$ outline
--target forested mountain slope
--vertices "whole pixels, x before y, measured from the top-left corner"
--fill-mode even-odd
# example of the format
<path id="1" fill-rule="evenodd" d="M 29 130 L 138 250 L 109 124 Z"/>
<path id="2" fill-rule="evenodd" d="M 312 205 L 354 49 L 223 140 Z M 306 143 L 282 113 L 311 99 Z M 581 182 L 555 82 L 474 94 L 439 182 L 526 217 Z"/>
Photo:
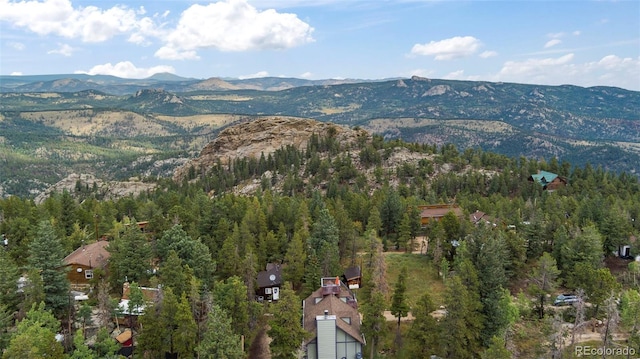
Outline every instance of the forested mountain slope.
<path id="1" fill-rule="evenodd" d="M 40 193 L 49 185 L 72 173 L 91 172 L 99 177 L 122 180 L 134 175 L 166 176 L 174 167 L 161 164 L 174 157 L 180 163 L 198 152 L 223 128 L 234 122 L 267 116 L 307 118 L 362 128 L 388 139 L 400 138 L 406 141 L 435 145 L 451 143 L 460 149 L 477 148 L 510 156 L 549 160 L 553 157 L 583 166 L 587 163 L 617 172 L 640 173 L 640 93 L 611 87 L 544 86 L 520 84 L 427 79 L 418 77 L 385 81 L 322 85 L 292 81 L 292 87 L 279 91 L 235 90 L 233 86 L 224 86 L 224 90 L 214 91 L 200 89 L 187 92 L 169 92 L 163 83 L 179 83 L 182 79 L 163 80 L 161 76 L 128 95 L 114 95 L 92 89 L 75 92 L 0 92 L 0 154 L 8 170 L 0 174 L 0 185 L 4 194 Z M 253 80 L 267 85 L 275 79 Z"/>
<path id="2" fill-rule="evenodd" d="M 544 161 L 508 157 L 486 151 L 385 140 L 382 136 L 305 120 L 280 118 L 264 129 L 293 133 L 297 127 L 313 129 L 304 143 L 284 143 L 257 156 L 256 143 L 226 142 L 253 125 L 247 122 L 223 132 L 211 146 L 236 155 L 215 159 L 192 171 L 177 181 L 159 179 L 156 187 L 120 198 L 107 198 L 80 178 L 73 189 L 53 194 L 39 204 L 25 197 L 0 198 L 0 231 L 8 241 L 0 250 L 0 347 L 8 358 L 20 357 L 23 348 L 57 354 L 74 353 L 76 357 L 103 356 L 116 350 L 108 345 L 115 315 L 108 300 L 122 298 L 124 282 L 129 280 L 132 305 L 123 311 L 134 311 L 140 286 L 163 292 L 155 301 L 148 301 L 137 325 L 125 321 L 119 326 L 134 326 L 137 353 L 159 358 L 168 353 L 190 358 L 224 351 L 226 357 L 247 358 L 249 345 L 266 333 L 272 338 L 272 351 L 297 351 L 305 334 L 300 332 L 301 300 L 319 287 L 320 277 L 339 277 L 346 267 L 361 265 L 364 281 L 356 296 L 368 347 L 363 352 L 389 358 L 449 357 L 454 358 L 543 358 L 572 355 L 583 333 L 609 346 L 628 346 L 640 351 L 637 338 L 638 278 L 637 263 L 613 255 L 619 247 L 631 244 L 631 256 L 639 253 L 631 237 L 640 232 L 640 185 L 636 176 L 556 160 Z M 109 272 L 94 272 L 89 302 L 69 307 L 68 281 L 60 269 L 63 255 L 103 237 L 109 241 Z M 255 301 L 257 273 L 269 263 L 283 264 L 282 302 L 266 304 Z M 527 179 L 542 169 L 566 178 L 567 185 L 552 192 Z M 420 206 L 438 204 L 454 208 L 437 221 L 423 222 Z M 396 320 L 387 323 L 382 313 L 395 310 L 404 303 L 415 319 L 396 326 Z M 554 306 L 551 300 L 561 293 L 581 294 L 582 306 Z M 23 291 L 15 290 L 19 276 L 29 279 Z M 93 325 L 80 313 L 100 312 Z M 401 276 L 403 266 L 409 274 L 403 295 Z M 471 214 L 484 212 L 486 221 L 475 223 Z M 55 342 L 55 332 L 67 334 L 65 343 Z M 83 335 L 99 345 L 88 348 Z M 245 351 L 240 350 L 241 335 L 246 339 Z M 438 320 L 431 316 L 442 305 Z M 68 327 L 86 330 L 71 333 Z M 587 323 L 603 323 L 592 329 Z"/>

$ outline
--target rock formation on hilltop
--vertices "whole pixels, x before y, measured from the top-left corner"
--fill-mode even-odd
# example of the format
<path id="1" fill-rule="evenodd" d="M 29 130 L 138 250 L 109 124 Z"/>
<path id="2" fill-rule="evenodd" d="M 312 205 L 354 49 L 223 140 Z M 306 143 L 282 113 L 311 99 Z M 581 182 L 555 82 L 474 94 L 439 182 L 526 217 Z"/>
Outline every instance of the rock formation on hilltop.
<path id="1" fill-rule="evenodd" d="M 78 187 L 93 191 L 95 186 L 95 194 L 104 199 L 115 199 L 125 197 L 131 195 L 136 196 L 143 192 L 155 189 L 157 185 L 155 183 L 143 182 L 138 180 L 120 181 L 104 181 L 90 174 L 77 174 L 73 173 L 57 183 L 51 186 L 45 191 L 39 194 L 34 200 L 36 204 L 41 204 L 50 196 L 55 193 L 61 193 L 64 191 L 74 194 L 78 189 Z"/>
<path id="2" fill-rule="evenodd" d="M 205 172 L 219 162 L 223 165 L 236 158 L 250 157 L 259 158 L 263 152 L 265 156 L 284 146 L 291 145 L 299 149 L 305 148 L 309 139 L 315 134 L 321 137 L 334 135 L 339 143 L 354 142 L 360 136 L 371 137 L 365 130 L 356 130 L 334 124 L 299 118 L 275 117 L 265 117 L 249 122 L 243 123 L 229 127 L 222 131 L 217 138 L 205 146 L 198 157 L 188 162 L 176 170 L 174 177 L 175 181 L 184 180 L 192 166 L 199 173 Z"/>

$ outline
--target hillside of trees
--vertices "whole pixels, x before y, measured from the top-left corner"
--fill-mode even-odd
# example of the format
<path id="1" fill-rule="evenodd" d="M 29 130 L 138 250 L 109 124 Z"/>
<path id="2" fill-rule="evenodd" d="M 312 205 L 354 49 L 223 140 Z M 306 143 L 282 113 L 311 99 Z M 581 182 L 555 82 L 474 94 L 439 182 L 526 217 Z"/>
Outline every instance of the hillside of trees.
<path id="1" fill-rule="evenodd" d="M 0 350 L 3 359 L 46 358 L 116 358 L 117 343 L 110 337 L 117 302 L 127 281 L 130 285 L 129 313 L 145 305 L 140 287 L 161 288 L 161 294 L 132 325 L 136 347 L 133 357 L 162 358 L 167 353 L 178 358 L 247 358 L 266 333 L 271 339 L 270 358 L 293 358 L 306 334 L 300 328 L 301 300 L 317 288 L 321 277 L 340 275 L 347 266 L 362 265 L 364 284 L 357 294 L 367 343 L 363 355 L 373 358 L 524 358 L 572 358 L 584 332 L 601 333 L 588 344 L 599 347 L 627 346 L 640 353 L 640 324 L 639 263 L 613 254 L 622 246 L 631 244 L 631 255 L 640 254 L 636 243 L 630 242 L 640 234 L 640 184 L 636 176 L 555 160 L 545 161 L 507 157 L 473 148 L 461 152 L 454 145 L 423 145 L 374 137 L 347 149 L 330 138 L 316 138 L 301 150 L 289 146 L 261 158 L 241 158 L 199 174 L 194 172 L 181 183 L 160 179 L 156 190 L 115 200 L 105 200 L 81 185 L 71 192 L 56 193 L 37 206 L 30 198 L 11 197 L 0 200 L 0 232 L 7 243 L 0 251 Z M 88 301 L 76 303 L 69 295 L 70 285 L 62 268 L 62 259 L 75 249 L 103 238 L 109 240 L 110 263 L 108 273 L 95 272 Z M 278 303 L 255 302 L 256 275 L 269 263 L 282 263 L 287 284 Z M 457 204 L 465 215 L 450 213 L 421 227 L 419 206 L 429 204 Z M 551 193 L 527 178 L 541 170 L 553 172 L 567 179 L 568 185 Z M 399 150 L 430 155 L 421 161 L 389 165 L 388 159 Z M 555 296 L 562 293 L 576 293 L 578 304 L 559 308 L 552 305 Z M 480 210 L 495 219 L 488 225 L 473 225 L 468 215 Z M 424 266 L 430 277 L 418 278 L 419 286 L 407 288 L 407 282 Z M 238 194 L 237 188 L 250 181 L 260 183 L 252 194 Z M 386 310 L 399 320 L 387 322 L 383 315 Z M 389 252 L 402 260 L 391 267 Z M 424 238 L 428 246 L 423 252 L 417 238 Z M 143 233 L 136 222 L 148 222 Z"/>
<path id="2" fill-rule="evenodd" d="M 515 158 L 561 158 L 583 168 L 588 162 L 607 171 L 640 176 L 637 165 L 640 161 L 640 92 L 611 87 L 546 86 L 525 84 L 434 79 L 416 77 L 381 81 L 347 83 L 268 78 L 243 81 L 249 87 L 227 84 L 219 88 L 222 81 L 153 78 L 137 81 L 76 75 L 61 77 L 52 76 L 3 76 L 0 82 L 0 103 L 0 195 L 36 196 L 72 173 L 89 173 L 101 178 L 120 181 L 136 176 L 165 175 L 176 167 L 172 161 L 190 159 L 226 126 L 266 116 L 295 117 L 362 128 L 386 138 L 426 144 L 452 144 L 461 149 L 470 147 Z M 130 90 L 122 92 L 114 88 L 118 83 Z"/>

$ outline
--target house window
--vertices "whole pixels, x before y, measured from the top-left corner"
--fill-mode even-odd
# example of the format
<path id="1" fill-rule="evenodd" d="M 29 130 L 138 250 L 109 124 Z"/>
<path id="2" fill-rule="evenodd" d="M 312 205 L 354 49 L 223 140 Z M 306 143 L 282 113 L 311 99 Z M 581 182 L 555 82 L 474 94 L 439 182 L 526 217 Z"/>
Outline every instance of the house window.
<path id="1" fill-rule="evenodd" d="M 85 270 L 85 278 L 88 279 L 92 279 L 93 277 L 93 271 L 91 270 Z"/>
<path id="2" fill-rule="evenodd" d="M 270 288 L 265 288 L 265 294 L 272 294 L 272 289 Z"/>
<path id="3" fill-rule="evenodd" d="M 351 317 L 341 317 L 342 320 L 348 324 L 351 324 Z"/>

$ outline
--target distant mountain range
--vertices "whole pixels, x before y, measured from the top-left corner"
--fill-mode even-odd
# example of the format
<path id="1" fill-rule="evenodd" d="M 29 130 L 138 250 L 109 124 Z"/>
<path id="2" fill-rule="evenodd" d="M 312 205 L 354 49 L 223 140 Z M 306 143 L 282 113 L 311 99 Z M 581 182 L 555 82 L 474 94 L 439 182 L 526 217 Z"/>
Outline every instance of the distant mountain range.
<path id="1" fill-rule="evenodd" d="M 548 86 L 525 84 L 430 79 L 418 77 L 374 81 L 352 80 L 311 80 L 272 77 L 241 80 L 214 78 L 204 80 L 184 78 L 170 74 L 158 74 L 146 79 L 136 80 L 78 74 L 74 75 L 0 76 L 0 160 L 36 162 L 43 158 L 64 158 L 68 165 L 45 171 L 48 177 L 42 183 L 66 176 L 72 171 L 74 158 L 85 159 L 83 170 L 99 166 L 110 176 L 138 174 L 140 170 L 126 165 L 127 171 L 121 171 L 123 161 L 136 161 L 137 156 L 156 156 L 166 163 L 176 151 L 198 151 L 223 128 L 234 123 L 264 116 L 299 117 L 363 128 L 388 139 L 401 138 L 410 142 L 437 144 L 454 143 L 458 149 L 477 148 L 510 156 L 543 159 L 557 158 L 578 166 L 588 163 L 609 170 L 640 175 L 640 92 L 611 87 Z M 17 165 L 14 177 L 28 167 Z M 117 167 L 101 156 L 119 160 Z M 0 172 L 0 191 L 5 179 Z"/>
<path id="2" fill-rule="evenodd" d="M 115 95 L 121 95 L 132 94 L 142 89 L 160 89 L 172 92 L 179 92 L 233 90 L 245 90 L 276 91 L 303 86 L 319 86 L 349 83 L 367 82 L 367 80 L 345 79 L 310 80 L 294 78 L 271 77 L 244 79 L 220 78 L 198 79 L 181 77 L 170 73 L 159 73 L 144 79 L 128 79 L 107 75 L 67 74 L 54 75 L 0 76 L 0 92 L 74 92 L 88 90 L 94 90 Z"/>

